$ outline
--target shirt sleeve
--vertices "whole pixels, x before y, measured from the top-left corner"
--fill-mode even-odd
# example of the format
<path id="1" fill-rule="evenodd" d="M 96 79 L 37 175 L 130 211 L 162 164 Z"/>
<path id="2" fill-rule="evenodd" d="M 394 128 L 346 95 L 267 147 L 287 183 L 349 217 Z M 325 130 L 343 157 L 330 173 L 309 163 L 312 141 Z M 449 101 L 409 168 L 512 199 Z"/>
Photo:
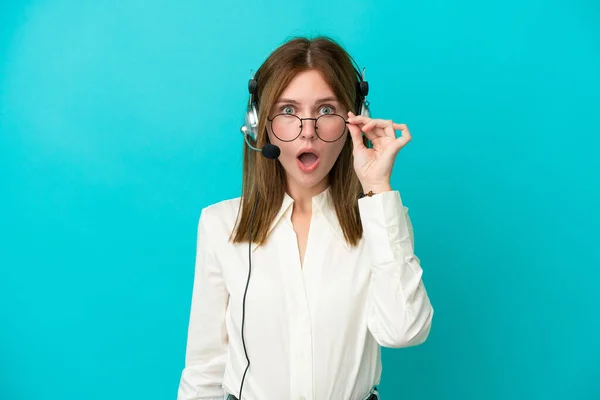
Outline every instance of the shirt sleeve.
<path id="1" fill-rule="evenodd" d="M 433 314 L 433 310 L 422 280 L 422 271 L 419 260 L 414 253 L 414 235 L 407 208 L 402 203 L 399 191 L 390 191 L 359 199 L 359 210 L 363 227 L 364 240 L 371 259 L 371 277 L 368 296 L 367 319 L 368 328 L 378 343 L 385 347 L 405 347 L 417 345 L 425 341 L 430 331 Z"/>
<path id="2" fill-rule="evenodd" d="M 225 314 L 229 296 L 210 241 L 209 223 L 207 213 L 203 210 L 199 219 L 197 239 L 195 269 L 188 332 L 185 362 L 185 366 L 181 375 L 177 400 L 223 400 L 225 393 L 222 386 L 227 355 L 227 344 L 228 340 L 225 323 Z"/>

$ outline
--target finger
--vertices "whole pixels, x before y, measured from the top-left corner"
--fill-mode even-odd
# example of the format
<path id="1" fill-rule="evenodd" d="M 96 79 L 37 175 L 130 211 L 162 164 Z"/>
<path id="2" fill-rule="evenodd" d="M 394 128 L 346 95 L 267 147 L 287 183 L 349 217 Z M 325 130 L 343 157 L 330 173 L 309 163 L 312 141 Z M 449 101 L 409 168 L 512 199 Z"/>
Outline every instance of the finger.
<path id="1" fill-rule="evenodd" d="M 364 132 L 369 131 L 373 128 L 377 126 L 377 124 L 376 120 L 371 120 L 363 125 L 361 129 Z"/>
<path id="2" fill-rule="evenodd" d="M 393 148 L 394 153 L 396 153 L 406 146 L 410 140 L 402 136 L 395 139 L 395 140 L 391 146 L 392 150 Z"/>
<path id="3" fill-rule="evenodd" d="M 373 124 L 373 127 L 381 128 L 383 135 L 381 135 L 382 136 L 396 137 L 395 133 L 394 124 L 392 120 L 376 119 L 372 120 L 370 124 Z M 371 129 L 373 128 L 368 128 Z"/>
<path id="4" fill-rule="evenodd" d="M 357 116 L 352 112 L 351 111 L 347 113 L 349 116 L 348 121 L 352 123 L 367 123 L 372 120 L 371 119 L 371 118 L 364 116 Z"/>
<path id="5" fill-rule="evenodd" d="M 396 129 L 401 130 L 402 133 L 400 137 L 396 138 L 392 147 L 396 153 L 397 152 L 398 152 L 412 140 L 412 136 L 409 131 L 407 126 L 404 124 L 393 124 L 395 130 Z"/>
<path id="6" fill-rule="evenodd" d="M 392 124 L 393 125 L 391 120 L 373 119 L 372 119 L 363 126 L 363 132 L 365 127 L 369 126 L 369 129 L 375 127 L 384 129 L 390 127 L 388 128 L 392 128 Z"/>
<path id="7" fill-rule="evenodd" d="M 395 138 L 395 133 L 393 128 L 391 122 L 386 121 L 378 119 L 373 119 L 361 128 L 363 132 L 367 135 L 368 139 L 372 141 L 375 139 L 385 137 L 390 137 Z"/>
<path id="8" fill-rule="evenodd" d="M 401 124 L 393 123 L 393 129 L 396 130 L 400 130 L 401 132 L 401 136 L 405 138 L 409 141 L 412 139 L 412 136 L 406 124 Z"/>
<path id="9" fill-rule="evenodd" d="M 379 129 L 372 129 L 375 127 L 375 123 L 373 121 L 364 125 L 360 128 L 367 138 L 369 140 L 372 142 L 377 139 L 382 137 L 385 136 Z"/>
<path id="10" fill-rule="evenodd" d="M 365 146 L 362 137 L 362 133 L 360 128 L 354 125 L 350 124 L 348 124 L 348 128 L 352 139 L 353 145 L 353 149 L 358 149 L 365 148 Z"/>

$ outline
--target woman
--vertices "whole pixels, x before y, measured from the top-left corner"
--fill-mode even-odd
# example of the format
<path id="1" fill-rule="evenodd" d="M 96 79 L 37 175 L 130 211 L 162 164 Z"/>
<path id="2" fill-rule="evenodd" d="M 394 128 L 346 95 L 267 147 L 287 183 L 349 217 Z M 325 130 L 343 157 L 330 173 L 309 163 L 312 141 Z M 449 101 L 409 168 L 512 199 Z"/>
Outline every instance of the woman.
<path id="1" fill-rule="evenodd" d="M 203 209 L 199 219 L 196 264 L 185 365 L 178 390 L 178 399 L 315 400 L 358 400 L 379 398 L 376 389 L 381 373 L 380 347 L 406 347 L 422 343 L 428 335 L 434 313 L 421 279 L 422 269 L 414 253 L 412 226 L 398 191 L 391 189 L 390 178 L 396 154 L 412 139 L 406 125 L 370 117 L 365 110 L 366 87 L 350 56 L 334 41 L 322 37 L 311 40 L 303 38 L 292 39 L 274 51 L 255 74 L 250 105 L 258 107 L 255 147 L 277 146 L 281 154 L 272 160 L 245 146 L 242 197 L 226 200 Z"/>

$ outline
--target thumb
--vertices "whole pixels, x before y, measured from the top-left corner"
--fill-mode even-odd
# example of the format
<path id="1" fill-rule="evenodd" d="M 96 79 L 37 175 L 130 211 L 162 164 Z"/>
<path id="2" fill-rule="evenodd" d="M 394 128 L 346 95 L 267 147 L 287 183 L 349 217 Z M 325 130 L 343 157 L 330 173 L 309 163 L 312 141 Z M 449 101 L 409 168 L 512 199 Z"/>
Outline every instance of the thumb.
<path id="1" fill-rule="evenodd" d="M 358 126 L 350 124 L 347 124 L 352 139 L 353 145 L 353 149 L 355 150 L 365 148 L 365 146 L 362 137 L 362 132 Z"/>

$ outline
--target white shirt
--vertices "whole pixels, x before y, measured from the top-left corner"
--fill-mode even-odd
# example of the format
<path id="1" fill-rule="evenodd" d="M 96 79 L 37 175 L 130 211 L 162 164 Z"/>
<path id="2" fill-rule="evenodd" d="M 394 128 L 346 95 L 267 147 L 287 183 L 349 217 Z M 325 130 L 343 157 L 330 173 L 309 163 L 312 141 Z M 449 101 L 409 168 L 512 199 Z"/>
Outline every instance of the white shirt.
<path id="1" fill-rule="evenodd" d="M 286 193 L 280 210 L 272 224 L 269 239 L 264 246 L 252 245 L 252 271 L 246 299 L 244 335 L 250 364 L 243 386 L 242 400 L 359 400 L 364 398 L 373 386 L 379 384 L 381 371 L 380 347 L 405 347 L 422 343 L 430 332 L 433 310 L 423 284 L 420 262 L 414 253 L 412 225 L 398 191 L 390 191 L 359 199 L 359 208 L 364 234 L 358 247 L 352 248 L 344 240 L 328 189 L 312 198 L 312 214 L 304 261 L 301 267 L 296 235 L 291 220 L 293 199 Z M 248 243 L 232 244 L 227 241 L 236 221 L 240 198 L 220 202 L 203 209 L 199 219 L 195 274 L 190 315 L 185 367 L 182 372 L 177 400 L 205 399 L 222 400 L 229 392 L 239 397 L 240 383 L 247 364 L 241 338 L 242 301 L 248 274 Z"/>

